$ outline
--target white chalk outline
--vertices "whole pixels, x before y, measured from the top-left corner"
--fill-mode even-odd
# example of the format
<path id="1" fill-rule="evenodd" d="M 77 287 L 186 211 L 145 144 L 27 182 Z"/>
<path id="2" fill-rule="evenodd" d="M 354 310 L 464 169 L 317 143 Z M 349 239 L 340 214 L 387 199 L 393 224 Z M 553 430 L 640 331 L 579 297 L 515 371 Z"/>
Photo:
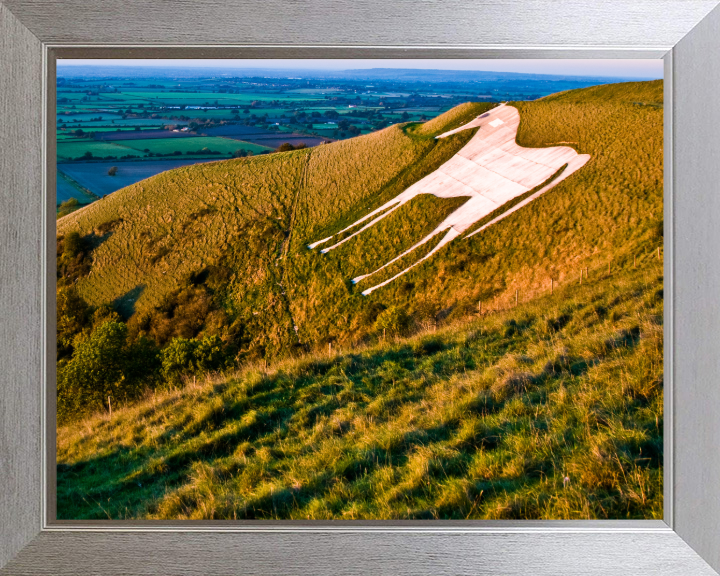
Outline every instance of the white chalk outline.
<path id="1" fill-rule="evenodd" d="M 544 187 L 466 237 L 471 237 L 515 212 L 546 192 L 586 164 L 590 157 L 566 146 L 542 148 L 524 148 L 515 143 L 520 120 L 518 109 L 503 104 L 460 127 L 435 137 L 444 138 L 460 131 L 478 127 L 478 131 L 462 149 L 435 171 L 414 184 L 391 200 L 339 232 L 309 245 L 310 250 L 329 241 L 334 237 L 380 214 L 355 232 L 337 243 L 321 250 L 324 255 L 366 230 L 420 194 L 431 194 L 441 198 L 468 197 L 468 201 L 454 211 L 426 237 L 376 270 L 354 278 L 352 283 L 357 283 L 388 267 L 427 242 L 441 232 L 447 233 L 429 253 L 391 278 L 362 292 L 364 296 L 391 282 L 430 257 L 477 222 L 501 206 L 536 187 L 564 166 L 564 170 Z"/>

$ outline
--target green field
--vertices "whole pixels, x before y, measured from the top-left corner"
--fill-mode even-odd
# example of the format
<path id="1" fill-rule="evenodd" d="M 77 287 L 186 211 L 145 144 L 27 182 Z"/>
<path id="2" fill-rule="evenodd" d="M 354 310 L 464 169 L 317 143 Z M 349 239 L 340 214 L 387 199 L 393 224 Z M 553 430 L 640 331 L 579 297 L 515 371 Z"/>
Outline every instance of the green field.
<path id="1" fill-rule="evenodd" d="M 166 154 L 179 151 L 184 154 L 188 151 L 194 152 L 206 148 L 213 151 L 218 151 L 224 154 L 230 154 L 240 149 L 256 153 L 263 151 L 272 150 L 272 148 L 262 146 L 242 141 L 219 137 L 200 137 L 129 140 L 118 141 L 118 145 L 142 152 L 147 149 L 151 153 Z"/>
<path id="2" fill-rule="evenodd" d="M 86 97 L 88 95 L 84 92 L 71 92 L 57 91 L 57 99 L 65 99 L 70 100 L 74 104 Z M 90 97 L 94 100 L 97 100 L 97 96 Z"/>
<path id="3" fill-rule="evenodd" d="M 96 157 L 114 156 L 119 157 L 129 154 L 133 154 L 141 157 L 146 155 L 144 153 L 118 145 L 114 143 L 89 140 L 74 142 L 62 140 L 57 144 L 57 155 L 58 159 L 70 160 L 82 157 L 85 153 L 89 152 Z"/>
<path id="4" fill-rule="evenodd" d="M 83 156 L 87 151 L 96 157 L 114 156 L 120 157 L 130 154 L 145 158 L 149 153 L 162 154 L 167 154 L 179 151 L 184 155 L 188 151 L 194 152 L 206 148 L 212 151 L 217 151 L 224 155 L 228 155 L 242 149 L 255 154 L 272 149 L 267 147 L 242 141 L 219 137 L 203 137 L 144 139 L 107 142 L 76 138 L 69 135 L 58 137 L 57 155 L 59 159 L 75 159 Z M 208 157 L 202 154 L 197 157 Z"/>

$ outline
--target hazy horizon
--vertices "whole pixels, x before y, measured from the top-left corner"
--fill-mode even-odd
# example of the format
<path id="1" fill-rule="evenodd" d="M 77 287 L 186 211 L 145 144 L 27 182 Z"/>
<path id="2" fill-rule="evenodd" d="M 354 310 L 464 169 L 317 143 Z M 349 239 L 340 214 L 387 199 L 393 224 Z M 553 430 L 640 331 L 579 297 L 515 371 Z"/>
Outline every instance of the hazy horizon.
<path id="1" fill-rule="evenodd" d="M 198 69 L 211 69 L 231 71 L 264 70 L 306 72 L 357 72 L 375 69 L 397 69 L 431 71 L 500 73 L 557 76 L 650 80 L 663 78 L 663 61 L 659 59 L 633 59 L 621 60 L 591 59 L 539 59 L 535 60 L 483 59 L 335 59 L 331 60 L 315 59 L 292 60 L 286 59 L 263 60 L 259 59 L 232 60 L 204 59 L 111 59 L 58 59 L 57 70 L 83 66 L 117 68 Z"/>

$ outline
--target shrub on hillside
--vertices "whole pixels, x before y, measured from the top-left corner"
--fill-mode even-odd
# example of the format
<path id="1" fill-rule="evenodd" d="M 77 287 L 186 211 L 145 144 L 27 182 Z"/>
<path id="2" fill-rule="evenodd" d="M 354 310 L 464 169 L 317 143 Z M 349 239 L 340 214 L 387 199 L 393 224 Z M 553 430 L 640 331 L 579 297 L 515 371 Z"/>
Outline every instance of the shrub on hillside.
<path id="1" fill-rule="evenodd" d="M 57 303 L 56 307 L 57 313 L 57 354 L 58 358 L 72 354 L 75 339 L 86 329 L 91 317 L 91 310 L 87 303 L 78 295 L 76 290 L 72 287 L 64 288 L 60 287 L 57 292 Z"/>
<path id="2" fill-rule="evenodd" d="M 167 382 L 176 385 L 180 384 L 183 375 L 191 375 L 205 373 L 221 369 L 226 365 L 229 358 L 222 340 L 217 336 L 208 336 L 201 340 L 181 338 L 174 338 L 162 351 L 161 357 L 162 365 L 162 374 Z"/>
<path id="3" fill-rule="evenodd" d="M 79 202 L 76 198 L 71 198 L 66 201 L 61 203 L 58 208 L 57 217 L 58 219 L 71 213 L 80 208 L 81 206 Z"/>
<path id="4" fill-rule="evenodd" d="M 408 315 L 403 307 L 397 306 L 391 306 L 379 314 L 375 323 L 375 329 L 379 332 L 384 332 L 396 335 L 402 334 L 407 331 L 411 323 L 411 319 Z"/>
<path id="5" fill-rule="evenodd" d="M 92 248 L 86 238 L 80 236 L 79 232 L 71 232 L 57 239 L 57 282 L 58 286 L 71 285 L 75 283 L 79 277 L 84 276 L 89 273 L 91 265 L 91 260 L 89 256 Z"/>
<path id="6" fill-rule="evenodd" d="M 58 388 L 58 420 L 64 421 L 108 408 L 108 397 L 113 403 L 123 404 L 139 397 L 145 389 L 155 383 L 159 365 L 157 348 L 149 339 L 141 337 L 134 342 L 127 342 L 127 326 L 120 322 L 110 321 L 102 324 L 93 331 L 88 338 L 77 345 L 70 361 L 59 366 L 57 378 Z"/>
<path id="7" fill-rule="evenodd" d="M 64 247 L 63 254 L 70 258 L 74 258 L 86 250 L 86 244 L 84 240 L 78 232 L 74 231 L 67 234 L 64 238 L 64 242 L 63 243 Z"/>

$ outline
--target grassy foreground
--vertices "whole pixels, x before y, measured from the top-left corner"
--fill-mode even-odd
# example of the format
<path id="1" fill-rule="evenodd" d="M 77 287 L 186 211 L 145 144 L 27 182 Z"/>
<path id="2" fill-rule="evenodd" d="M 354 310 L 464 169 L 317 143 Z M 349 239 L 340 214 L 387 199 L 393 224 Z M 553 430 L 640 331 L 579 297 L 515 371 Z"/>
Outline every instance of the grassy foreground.
<path id="1" fill-rule="evenodd" d="M 58 518 L 354 519 L 473 518 L 662 518 L 663 342 L 662 266 L 650 253 L 622 268 L 593 270 L 582 284 L 567 282 L 555 291 L 506 311 L 465 318 L 435 332 L 425 332 L 408 339 L 380 339 L 364 348 L 292 359 L 188 383 L 184 389 L 147 395 L 140 403 L 58 428 Z"/>

